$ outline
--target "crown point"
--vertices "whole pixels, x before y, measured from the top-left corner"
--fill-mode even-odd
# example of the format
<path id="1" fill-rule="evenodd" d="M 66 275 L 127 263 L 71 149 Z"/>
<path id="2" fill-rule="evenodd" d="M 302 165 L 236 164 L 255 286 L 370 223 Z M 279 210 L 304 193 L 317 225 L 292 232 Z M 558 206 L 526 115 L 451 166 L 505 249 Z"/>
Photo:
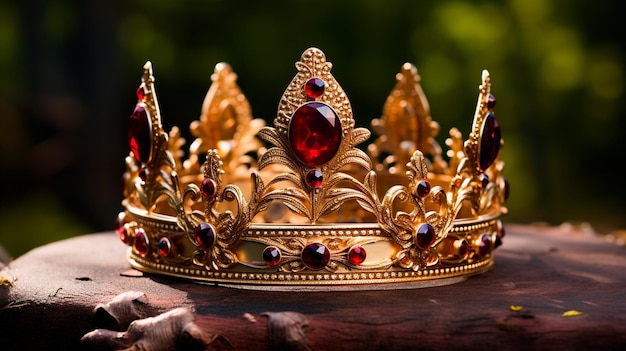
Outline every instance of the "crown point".
<path id="1" fill-rule="evenodd" d="M 484 69 L 482 72 L 482 80 L 483 82 L 487 82 L 490 78 L 490 72 L 489 74 L 488 70 Z"/>

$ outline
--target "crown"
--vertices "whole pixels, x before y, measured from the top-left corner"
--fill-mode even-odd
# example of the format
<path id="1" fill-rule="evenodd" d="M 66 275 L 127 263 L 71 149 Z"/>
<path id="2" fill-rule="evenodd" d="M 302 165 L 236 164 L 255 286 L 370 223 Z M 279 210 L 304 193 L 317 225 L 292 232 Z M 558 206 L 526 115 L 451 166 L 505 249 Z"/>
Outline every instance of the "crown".
<path id="1" fill-rule="evenodd" d="M 490 74 L 484 70 L 469 138 L 465 141 L 457 128 L 450 129 L 445 159 L 436 140 L 440 125 L 432 120 L 416 67 L 406 62 L 396 77 L 396 84 L 384 104 L 382 117 L 372 120 L 370 129 L 355 126 L 351 105 L 342 88 L 331 73 L 332 64 L 318 48 L 308 48 L 295 65 L 298 71 L 281 97 L 273 127 L 265 125 L 265 120 L 252 118 L 250 105 L 236 83 L 237 76 L 227 63 L 217 63 L 199 120 L 191 122 L 190 130 L 195 139 L 190 145 L 187 159 L 183 159 L 185 142 L 178 127 L 166 132 L 162 125 L 151 62 L 146 62 L 137 95 L 138 102 L 130 118 L 128 136 L 130 150 L 123 179 L 124 209 L 116 219 L 116 232 L 129 247 L 128 258 L 133 267 L 144 272 L 245 288 L 333 287 L 354 288 L 397 288 L 449 284 L 486 271 L 493 266 L 493 250 L 501 245 L 505 232 L 499 216 L 506 213 L 508 184 L 502 175 L 503 163 L 500 158 L 502 143 L 500 128 L 494 114 L 495 98 L 490 93 Z"/>

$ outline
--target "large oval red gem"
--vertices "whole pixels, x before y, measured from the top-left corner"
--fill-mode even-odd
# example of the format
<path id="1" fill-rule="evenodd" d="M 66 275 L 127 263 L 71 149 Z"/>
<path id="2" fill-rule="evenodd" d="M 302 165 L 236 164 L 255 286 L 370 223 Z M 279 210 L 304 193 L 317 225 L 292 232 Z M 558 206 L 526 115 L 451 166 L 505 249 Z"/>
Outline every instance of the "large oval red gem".
<path id="1" fill-rule="evenodd" d="M 296 156 L 302 163 L 313 167 L 321 165 L 331 160 L 335 155 L 339 147 L 341 140 L 342 130 L 340 120 L 337 114 L 331 106 L 321 102 L 308 102 L 299 107 L 293 114 L 289 127 L 289 142 Z"/>
<path id="2" fill-rule="evenodd" d="M 501 132 L 500 127 L 493 113 L 488 113 L 483 122 L 479 151 L 479 166 L 482 171 L 487 170 L 495 160 L 500 150 L 501 138 Z"/>
<path id="3" fill-rule="evenodd" d="M 151 122 L 145 106 L 143 103 L 138 103 L 129 120 L 128 136 L 128 140 L 130 148 L 135 158 L 138 162 L 145 163 L 149 162 L 151 151 Z"/>
<path id="4" fill-rule="evenodd" d="M 320 243 L 311 243 L 304 248 L 302 252 L 301 257 L 302 261 L 307 268 L 314 270 L 318 270 L 323 268 L 327 265 L 330 260 L 330 252 L 326 246 Z"/>

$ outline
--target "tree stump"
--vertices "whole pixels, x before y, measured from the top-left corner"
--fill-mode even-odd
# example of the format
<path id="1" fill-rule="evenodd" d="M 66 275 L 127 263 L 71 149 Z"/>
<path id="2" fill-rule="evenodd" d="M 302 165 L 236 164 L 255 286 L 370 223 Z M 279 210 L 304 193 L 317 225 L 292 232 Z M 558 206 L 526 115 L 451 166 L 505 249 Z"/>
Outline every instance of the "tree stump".
<path id="1" fill-rule="evenodd" d="M 145 305 L 137 309 L 138 318 L 160 315 L 180 307 L 191 309 L 197 326 L 208 334 L 217 336 L 235 350 L 291 349 L 296 350 L 475 350 L 626 349 L 626 249 L 608 242 L 601 236 L 587 234 L 568 227 L 546 227 L 508 224 L 503 246 L 495 251 L 495 267 L 486 273 L 452 285 L 417 289 L 295 292 L 238 289 L 145 275 L 131 269 L 125 258 L 127 247 L 120 242 L 114 232 L 90 234 L 42 246 L 16 259 L 0 272 L 0 350 L 85 350 L 80 338 L 99 327 L 97 308 L 128 291 L 145 293 Z"/>

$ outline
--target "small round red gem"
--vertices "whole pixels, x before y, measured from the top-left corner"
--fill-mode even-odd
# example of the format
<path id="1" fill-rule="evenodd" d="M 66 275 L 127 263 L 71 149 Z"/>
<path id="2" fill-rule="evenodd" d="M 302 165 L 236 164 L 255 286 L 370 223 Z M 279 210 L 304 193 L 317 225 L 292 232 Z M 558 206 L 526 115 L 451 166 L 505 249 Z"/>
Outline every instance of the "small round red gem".
<path id="1" fill-rule="evenodd" d="M 131 241 L 132 238 L 130 237 L 129 232 L 129 224 L 125 224 L 120 232 L 118 232 L 118 235 L 121 241 L 129 246 L 133 244 Z"/>
<path id="2" fill-rule="evenodd" d="M 501 220 L 498 220 L 497 223 L 497 227 L 499 234 L 502 238 L 505 237 L 506 232 L 503 224 Z"/>
<path id="3" fill-rule="evenodd" d="M 135 231 L 134 247 L 137 252 L 138 253 L 143 256 L 145 255 L 148 249 L 149 241 L 147 234 L 143 228 L 136 228 Z"/>
<path id="4" fill-rule="evenodd" d="M 324 93 L 325 87 L 325 82 L 321 79 L 316 77 L 308 80 L 305 84 L 305 92 L 308 98 L 313 99 L 314 99 L 320 96 Z"/>
<path id="5" fill-rule="evenodd" d="M 211 224 L 206 223 L 202 223 L 195 228 L 194 233 L 196 241 L 198 245 L 204 248 L 211 248 L 215 243 L 216 235 L 215 230 Z"/>
<path id="6" fill-rule="evenodd" d="M 317 169 L 311 169 L 307 174 L 305 180 L 308 186 L 312 188 L 317 188 L 321 186 L 323 181 L 323 176 L 321 171 Z"/>
<path id="7" fill-rule="evenodd" d="M 172 245 L 169 239 L 164 237 L 160 239 L 158 247 L 159 253 L 161 256 L 166 257 L 170 255 L 172 249 Z"/>
<path id="8" fill-rule="evenodd" d="M 430 193 L 431 187 L 430 183 L 424 179 L 417 184 L 417 192 L 418 196 L 422 198 L 426 197 Z"/>
<path id="9" fill-rule="evenodd" d="M 359 265 L 365 261 L 366 257 L 366 252 L 365 250 L 362 246 L 358 245 L 354 246 L 349 250 L 348 255 L 348 260 L 351 264 L 355 265 Z"/>
<path id="10" fill-rule="evenodd" d="M 281 253 L 279 249 L 274 246 L 269 246 L 264 249 L 263 254 L 263 259 L 266 265 L 269 266 L 273 266 L 271 267 L 278 265 L 281 259 Z"/>
<path id="11" fill-rule="evenodd" d="M 434 242 L 436 237 L 436 233 L 434 228 L 431 224 L 427 223 L 423 223 L 416 229 L 415 236 L 415 241 L 418 247 L 425 249 L 430 248 Z"/>
<path id="12" fill-rule="evenodd" d="M 204 180 L 203 181 L 201 185 L 201 191 L 204 197 L 212 197 L 215 195 L 216 189 L 216 184 L 214 180 L 208 178 Z"/>
<path id="13" fill-rule="evenodd" d="M 142 83 L 138 88 L 136 92 L 137 98 L 141 101 L 145 101 L 147 93 L 147 89 L 144 83 Z"/>
<path id="14" fill-rule="evenodd" d="M 301 105 L 293 114 L 289 127 L 289 139 L 290 145 L 297 158 L 303 163 L 309 166 L 314 167 L 321 165 L 329 161 L 334 157 L 338 150 L 341 142 L 342 134 L 342 129 L 339 117 L 332 107 L 324 103 L 311 101 Z"/>
<path id="15" fill-rule="evenodd" d="M 147 111 L 143 103 L 138 103 L 129 120 L 128 137 L 129 146 L 136 160 L 142 163 L 147 163 L 149 160 L 151 152 L 151 137 L 152 133 L 151 128 L 151 122 Z"/>
<path id="16" fill-rule="evenodd" d="M 490 234 L 485 233 L 481 235 L 477 242 L 477 251 L 480 256 L 485 256 L 491 252 L 492 246 L 492 238 Z"/>
<path id="17" fill-rule="evenodd" d="M 459 239 L 461 240 L 456 240 L 454 244 L 458 251 L 458 256 L 461 257 L 465 257 L 469 252 L 470 246 L 469 248 L 469 243 L 464 239 Z"/>
<path id="18" fill-rule="evenodd" d="M 318 270 L 323 268 L 327 265 L 330 260 L 330 252 L 326 246 L 321 243 L 315 243 L 308 244 L 303 250 L 301 256 L 302 261 L 305 266 L 310 269 L 314 270 Z"/>

